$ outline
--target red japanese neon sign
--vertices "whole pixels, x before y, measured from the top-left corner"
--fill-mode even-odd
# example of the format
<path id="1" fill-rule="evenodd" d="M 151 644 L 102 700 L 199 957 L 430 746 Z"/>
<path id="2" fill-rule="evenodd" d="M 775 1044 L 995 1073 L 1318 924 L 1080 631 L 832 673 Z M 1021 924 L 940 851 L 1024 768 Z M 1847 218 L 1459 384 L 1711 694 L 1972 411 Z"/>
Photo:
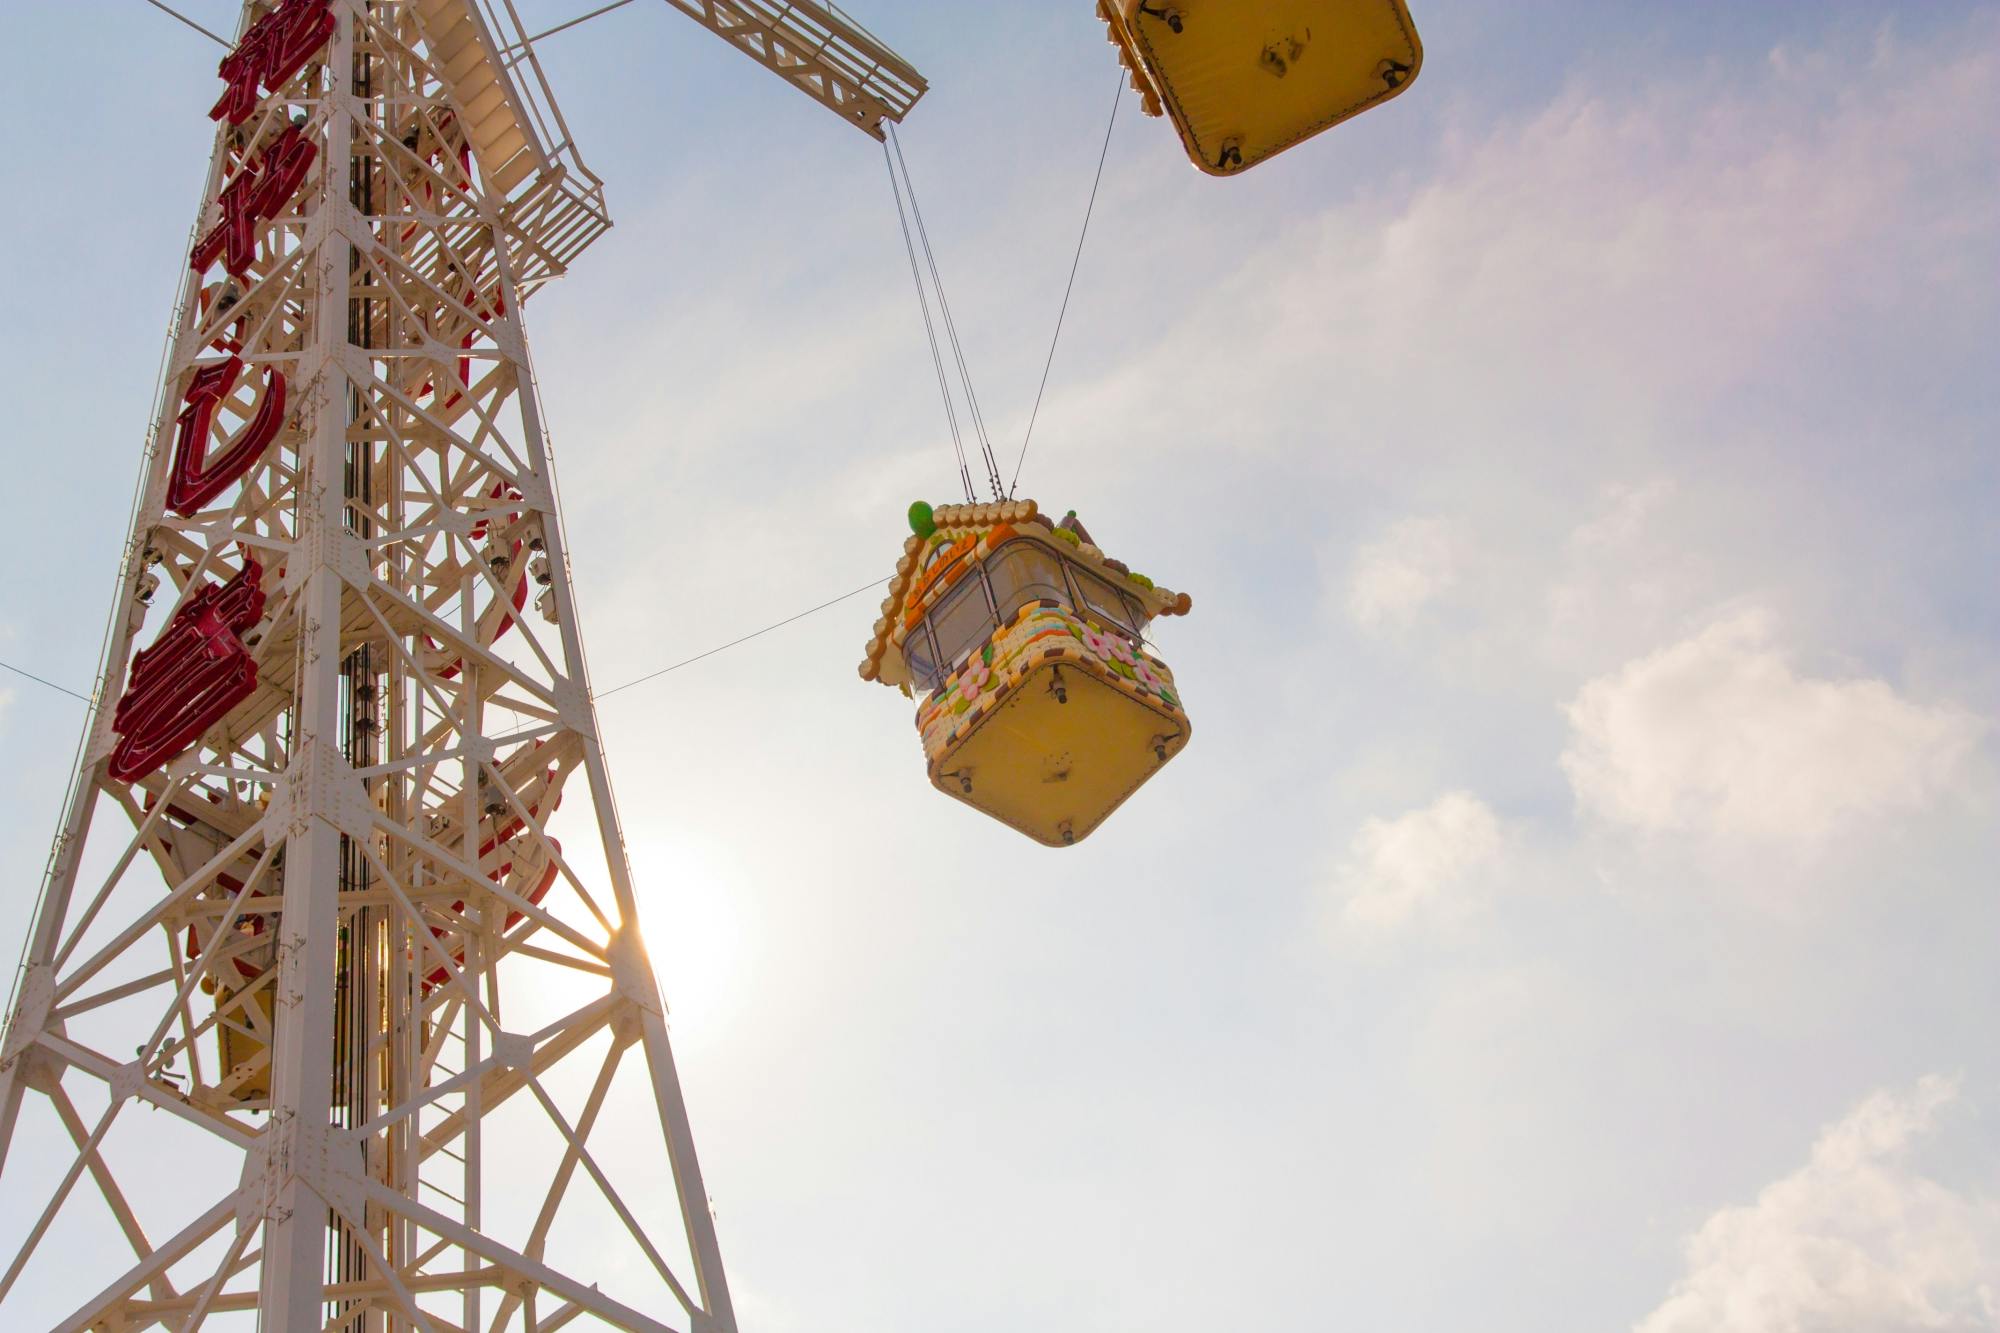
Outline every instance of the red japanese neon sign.
<path id="1" fill-rule="evenodd" d="M 181 752 L 255 690 L 258 669 L 239 636 L 257 624 L 263 612 L 262 566 L 248 559 L 242 571 L 226 584 L 208 584 L 184 600 L 156 641 L 133 657 L 127 690 L 115 709 L 112 730 L 121 737 L 109 758 L 109 775 L 114 781 L 135 782 Z"/>
<path id="2" fill-rule="evenodd" d="M 208 116 L 214 120 L 227 119 L 231 125 L 240 125 L 254 113 L 260 101 L 258 85 L 272 93 L 289 81 L 326 42 L 337 26 L 327 0 L 286 0 L 251 26 L 236 47 L 219 63 L 218 72 L 228 86 Z"/>
<path id="3" fill-rule="evenodd" d="M 208 452 L 216 409 L 234 388 L 243 366 L 241 358 L 233 355 L 226 361 L 197 368 L 184 395 L 185 406 L 178 417 L 174 459 L 169 475 L 165 504 L 183 517 L 192 515 L 250 470 L 274 438 L 283 421 L 286 401 L 286 377 L 273 367 L 267 367 L 265 385 L 256 414 L 225 448 L 212 456 Z"/>
<path id="4" fill-rule="evenodd" d="M 218 198 L 223 214 L 222 220 L 199 239 L 190 254 L 190 265 L 197 273 L 204 272 L 220 256 L 231 275 L 242 278 L 255 258 L 258 226 L 276 217 L 291 201 L 305 181 L 319 147 L 295 124 L 276 137 L 254 163 L 246 162 L 224 186 Z"/>

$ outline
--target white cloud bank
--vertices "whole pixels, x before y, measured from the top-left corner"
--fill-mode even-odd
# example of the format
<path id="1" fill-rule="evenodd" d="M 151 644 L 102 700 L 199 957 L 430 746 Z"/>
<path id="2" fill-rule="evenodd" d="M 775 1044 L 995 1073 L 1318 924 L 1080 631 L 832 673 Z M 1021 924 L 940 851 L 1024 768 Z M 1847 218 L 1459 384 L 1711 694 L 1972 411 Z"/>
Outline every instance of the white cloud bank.
<path id="1" fill-rule="evenodd" d="M 1988 1194 L 1962 1194 L 1916 1172 L 1906 1160 L 1907 1150 L 1931 1130 L 1938 1112 L 1958 1096 L 1955 1081 L 1931 1075 L 1906 1092 L 1877 1092 L 1820 1135 L 1805 1166 L 1762 1190 L 1753 1203 L 1715 1212 L 1685 1243 L 1687 1270 L 1663 1304 L 1635 1325 L 1635 1333 L 1964 1333 L 2000 1327 L 2000 1201 Z"/>
<path id="2" fill-rule="evenodd" d="M 1766 78 L 1749 78 L 1718 60 L 1712 75 L 1669 81 L 1575 79 L 1532 117 L 1489 123 L 1447 114 L 1436 166 L 1312 215 L 1192 301 L 1176 288 L 1160 345 L 1142 347 L 1103 380 L 1060 391 L 1053 419 L 1075 436 L 1143 434 L 1150 446 L 1206 456 L 1212 444 L 1209 377 L 1160 375 L 1160 365 L 1223 366 L 1232 380 L 1230 437 L 1247 449 L 1297 430 L 1322 440 L 1334 391 L 1301 392 L 1301 386 L 1338 384 L 1340 468 L 1386 473 L 1451 456 L 1504 460 L 1497 481 L 1573 474 L 1579 440 L 1611 461 L 1667 452 L 1690 423 L 1713 428 L 1707 407 L 1745 383 L 1802 380 L 1824 355 L 1817 340 L 1857 318 L 1892 322 L 1935 301 L 1960 311 L 1987 271 L 1977 238 L 1990 226 L 1991 139 L 1966 130 L 1992 116 L 1999 87 L 1990 19 L 1967 25 L 1950 46 L 1911 43 L 1887 25 L 1871 46 L 1773 53 Z M 1137 244 L 1127 263 L 1157 265 L 1196 238 L 1163 233 Z M 1172 203 L 1147 197 L 1148 216 Z"/>
<path id="3" fill-rule="evenodd" d="M 1392 525 L 1381 538 L 1359 549 L 1354 559 L 1347 586 L 1347 612 L 1358 627 L 1370 633 L 1394 632 L 1408 627 L 1424 607 L 1452 589 L 1458 581 L 1462 540 L 1453 525 L 1443 518 L 1406 518 Z"/>
<path id="4" fill-rule="evenodd" d="M 1692 637 L 1587 683 L 1567 708 L 1573 736 L 1560 760 L 1581 809 L 1608 821 L 1648 832 L 1694 832 L 1811 844 L 1856 819 L 1917 810 L 1934 801 L 1960 775 L 1985 728 L 1979 719 L 1957 708 L 1911 703 L 1880 679 L 1829 680 L 1800 676 L 1772 640 L 1765 616 L 1752 611 L 1717 621 Z"/>
<path id="5" fill-rule="evenodd" d="M 1691 541 L 1678 521 L 1687 507 L 1678 482 L 1658 474 L 1641 482 L 1610 482 L 1602 487 L 1563 547 L 1546 599 L 1545 656 L 1562 666 L 1598 670 L 1642 646 L 1657 643 L 1661 626 L 1676 623 L 1695 607 L 1714 604 L 1721 592 L 1712 549 Z"/>
<path id="6" fill-rule="evenodd" d="M 1465 791 L 1452 791 L 1428 805 L 1392 819 L 1370 819 L 1360 827 L 1334 877 L 1333 890 L 1345 933 L 1381 937 L 1423 920 L 1446 922 L 1462 918 L 1483 898 L 1482 881 L 1500 864 L 1507 838 L 1500 820 L 1482 800 Z"/>

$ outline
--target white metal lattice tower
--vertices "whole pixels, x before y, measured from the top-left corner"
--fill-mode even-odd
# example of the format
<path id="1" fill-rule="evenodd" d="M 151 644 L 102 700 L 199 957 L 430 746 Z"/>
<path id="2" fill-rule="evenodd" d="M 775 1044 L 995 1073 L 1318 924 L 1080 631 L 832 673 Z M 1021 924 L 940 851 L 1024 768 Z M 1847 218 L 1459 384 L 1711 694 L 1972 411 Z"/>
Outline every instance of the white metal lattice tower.
<path id="1" fill-rule="evenodd" d="M 271 1332 L 593 1328 L 733 1333 L 734 1317 L 608 782 L 577 629 L 553 478 L 520 310 L 609 225 L 599 180 L 582 166 L 507 0 L 251 0 L 223 74 L 216 140 L 92 720 L 29 940 L 0 1060 L 0 1160 L 15 1243 L 0 1282 L 0 1326 L 16 1329 L 25 1286 L 65 1292 L 64 1330 L 257 1327 Z M 755 1 L 682 7 L 873 135 L 922 94 L 921 80 L 854 64 L 838 41 L 800 58 L 799 17 Z M 53 1117 L 76 1150 L 62 1160 L 8 1160 L 27 1116 Z M 549 824 L 563 798 L 597 846 L 565 854 Z M 635 1100 L 644 1114 L 592 1137 Z"/>

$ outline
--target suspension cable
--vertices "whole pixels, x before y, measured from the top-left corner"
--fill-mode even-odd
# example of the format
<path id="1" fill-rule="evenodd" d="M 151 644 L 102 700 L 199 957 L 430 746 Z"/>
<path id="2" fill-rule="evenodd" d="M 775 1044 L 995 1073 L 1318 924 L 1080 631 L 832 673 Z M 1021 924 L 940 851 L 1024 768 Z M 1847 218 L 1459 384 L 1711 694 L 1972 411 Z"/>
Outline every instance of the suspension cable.
<path id="1" fill-rule="evenodd" d="M 233 46 L 231 42 L 199 24 L 176 10 L 158 0 L 146 0 L 149 4 L 174 18 L 186 26 L 203 35 L 227 49 Z"/>
<path id="2" fill-rule="evenodd" d="M 606 689 L 592 691 L 592 698 L 601 700 L 751 641 L 886 584 L 888 579 L 878 578 L 750 632 L 686 658 Z M 0 662 L 1 667 L 87 704 L 90 698 L 51 680 L 6 662 Z M 537 721 L 520 730 L 530 730 L 546 724 Z"/>
<path id="3" fill-rule="evenodd" d="M 902 172 L 903 186 L 908 195 L 919 239 L 938 299 L 942 318 L 968 407 L 968 412 L 995 502 L 1003 498 L 1002 487 L 995 458 L 948 301 L 909 171 L 900 146 L 900 139 L 894 124 L 889 123 L 889 144 L 894 146 L 895 159 Z"/>
<path id="4" fill-rule="evenodd" d="M 0 661 L 0 667 L 65 694 L 87 704 L 91 702 L 90 697 L 7 662 Z"/>
<path id="5" fill-rule="evenodd" d="M 600 700 L 697 662 L 754 639 L 886 584 L 888 579 L 875 579 L 859 587 L 720 645 L 604 690 L 594 691 L 593 698 Z"/>
<path id="6" fill-rule="evenodd" d="M 920 304 L 926 334 L 945 410 L 952 443 L 966 502 L 973 503 L 976 499 L 970 477 L 960 429 L 930 312 L 929 303 L 918 266 L 902 196 L 889 146 L 885 141 L 883 151 L 913 278 Z"/>
<path id="7" fill-rule="evenodd" d="M 1041 379 L 1012 479 L 1007 488 L 1007 496 L 1011 499 L 1018 481 L 1046 387 L 1087 235 L 1120 103 L 1125 91 L 1127 77 L 1121 67 L 1093 182 L 1072 264 Z"/>
<path id="8" fill-rule="evenodd" d="M 589 12 L 530 36 L 525 36 L 504 51 L 503 56 L 520 49 L 529 47 L 542 39 L 575 27 L 589 20 L 618 9 L 632 2 L 632 0 L 615 0 Z"/>

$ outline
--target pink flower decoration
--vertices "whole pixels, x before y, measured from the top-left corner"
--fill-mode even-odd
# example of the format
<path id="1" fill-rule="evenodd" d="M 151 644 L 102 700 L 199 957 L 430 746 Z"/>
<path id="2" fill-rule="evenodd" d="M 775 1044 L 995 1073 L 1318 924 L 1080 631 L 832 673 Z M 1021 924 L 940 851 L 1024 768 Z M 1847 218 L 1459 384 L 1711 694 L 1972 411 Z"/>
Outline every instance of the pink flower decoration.
<path id="1" fill-rule="evenodd" d="M 992 678 L 992 668 L 982 660 L 975 657 L 968 665 L 961 676 L 959 686 L 961 696 L 968 701 L 977 699 L 985 686 Z"/>
<path id="2" fill-rule="evenodd" d="M 1086 647 L 1098 657 L 1107 662 L 1120 662 L 1130 665 L 1135 664 L 1135 658 L 1130 648 L 1120 636 L 1106 632 L 1100 632 L 1088 626 L 1081 626 L 1080 636 Z"/>
<path id="3" fill-rule="evenodd" d="M 1163 683 L 1157 674 L 1151 668 L 1143 656 L 1134 658 L 1133 664 L 1135 673 L 1138 679 L 1149 688 L 1157 691 L 1163 687 Z"/>

